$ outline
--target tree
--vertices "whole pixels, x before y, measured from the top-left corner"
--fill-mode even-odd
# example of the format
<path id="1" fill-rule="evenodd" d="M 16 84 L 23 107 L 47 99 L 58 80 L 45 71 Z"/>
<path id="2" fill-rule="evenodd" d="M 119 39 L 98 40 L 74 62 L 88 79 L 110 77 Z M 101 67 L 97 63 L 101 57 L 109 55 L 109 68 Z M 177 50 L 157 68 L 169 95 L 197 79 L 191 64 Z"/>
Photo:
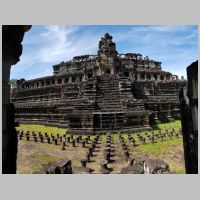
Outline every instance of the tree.
<path id="1" fill-rule="evenodd" d="M 13 89 L 17 87 L 17 79 L 11 79 L 9 82 L 9 83 L 11 87 L 11 89 Z"/>

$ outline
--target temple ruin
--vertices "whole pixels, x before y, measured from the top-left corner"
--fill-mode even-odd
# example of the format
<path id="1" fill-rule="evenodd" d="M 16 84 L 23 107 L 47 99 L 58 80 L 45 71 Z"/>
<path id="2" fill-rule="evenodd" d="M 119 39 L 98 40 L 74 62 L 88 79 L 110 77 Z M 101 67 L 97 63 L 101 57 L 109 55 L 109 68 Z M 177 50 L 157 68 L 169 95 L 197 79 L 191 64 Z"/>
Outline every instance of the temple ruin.
<path id="1" fill-rule="evenodd" d="M 11 101 L 14 103 L 16 111 L 15 118 L 20 123 L 26 123 L 38 124 L 68 128 L 68 132 L 89 134 L 97 132 L 114 131 L 133 131 L 146 130 L 150 129 L 150 124 L 169 121 L 176 119 L 180 119 L 180 110 L 179 93 L 180 89 L 185 87 L 187 82 L 183 77 L 180 80 L 177 76 L 162 70 L 160 62 L 152 60 L 147 56 L 143 58 L 141 54 L 137 53 L 133 53 L 119 54 L 116 49 L 116 45 L 112 40 L 112 36 L 106 33 L 99 42 L 99 47 L 97 55 L 89 55 L 75 56 L 72 60 L 58 64 L 53 66 L 54 73 L 52 76 L 48 76 L 31 80 L 26 80 L 22 79 L 17 81 L 17 87 L 12 92 Z"/>

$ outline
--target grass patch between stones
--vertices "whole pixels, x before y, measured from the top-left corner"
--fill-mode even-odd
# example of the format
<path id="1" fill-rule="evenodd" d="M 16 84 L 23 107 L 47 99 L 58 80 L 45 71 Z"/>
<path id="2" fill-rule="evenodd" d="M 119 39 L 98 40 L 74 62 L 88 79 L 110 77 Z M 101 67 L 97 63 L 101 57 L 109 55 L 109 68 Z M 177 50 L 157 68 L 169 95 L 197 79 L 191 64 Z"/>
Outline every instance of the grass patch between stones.
<path id="1" fill-rule="evenodd" d="M 32 154 L 32 157 L 42 164 L 48 164 L 49 162 L 53 162 L 57 160 L 58 159 L 54 156 L 49 155 L 45 155 L 41 153 L 37 152 L 36 152 Z"/>

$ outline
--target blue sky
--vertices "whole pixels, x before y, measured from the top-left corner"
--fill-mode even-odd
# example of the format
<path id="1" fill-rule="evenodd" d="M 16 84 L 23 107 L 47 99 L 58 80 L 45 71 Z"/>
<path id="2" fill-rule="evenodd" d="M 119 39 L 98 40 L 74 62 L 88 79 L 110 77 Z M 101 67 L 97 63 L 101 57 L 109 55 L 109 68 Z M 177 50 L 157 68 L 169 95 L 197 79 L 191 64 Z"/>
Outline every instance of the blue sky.
<path id="1" fill-rule="evenodd" d="M 63 61 L 67 61 L 78 55 L 91 54 L 96 54 L 98 49 L 98 43 L 101 37 L 107 32 L 113 36 L 113 40 L 116 44 L 118 53 L 140 53 L 144 56 L 149 56 L 150 59 L 162 62 L 162 69 L 177 75 L 186 77 L 186 67 L 198 59 L 198 26 L 187 25 L 187 26 L 180 25 L 180 26 L 175 25 L 171 26 L 131 25 L 125 26 L 107 25 L 85 26 L 68 26 L 52 25 L 50 26 L 32 26 L 29 32 L 26 33 L 23 42 L 23 53 L 18 63 L 11 68 L 11 79 L 16 79 L 25 78 L 26 80 L 51 75 L 53 74 L 52 65 L 57 64 Z"/>

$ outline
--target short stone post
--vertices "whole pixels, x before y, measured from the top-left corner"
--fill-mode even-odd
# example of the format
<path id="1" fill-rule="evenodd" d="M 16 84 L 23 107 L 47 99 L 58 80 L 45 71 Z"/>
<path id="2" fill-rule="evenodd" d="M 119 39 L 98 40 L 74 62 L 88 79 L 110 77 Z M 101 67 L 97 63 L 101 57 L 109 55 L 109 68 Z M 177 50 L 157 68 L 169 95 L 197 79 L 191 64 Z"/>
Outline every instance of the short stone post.
<path id="1" fill-rule="evenodd" d="M 47 143 L 50 144 L 50 137 L 47 137 Z"/>
<path id="2" fill-rule="evenodd" d="M 30 136 L 28 134 L 26 137 L 27 142 L 28 141 L 30 141 Z"/>
<path id="3" fill-rule="evenodd" d="M 43 136 L 40 136 L 40 142 L 43 143 Z"/>
<path id="4" fill-rule="evenodd" d="M 108 152 L 104 152 L 104 159 L 108 161 L 109 164 L 110 161 L 110 153 Z"/>
<path id="5" fill-rule="evenodd" d="M 86 167 L 87 159 L 82 159 L 81 161 L 82 167 Z"/>
<path id="6" fill-rule="evenodd" d="M 35 136 L 33 138 L 35 143 L 36 141 L 37 143 L 37 136 Z"/>
<path id="7" fill-rule="evenodd" d="M 22 141 L 23 136 L 21 133 L 19 136 L 20 141 L 21 139 Z"/>
<path id="8" fill-rule="evenodd" d="M 67 142 L 70 143 L 70 137 L 67 137 Z"/>
<path id="9" fill-rule="evenodd" d="M 134 160 L 135 159 L 129 158 L 128 157 L 128 161 L 126 162 L 128 162 L 128 166 L 133 166 Z"/>
<path id="10" fill-rule="evenodd" d="M 77 143 L 79 143 L 79 137 L 77 137 L 76 140 Z"/>
<path id="11" fill-rule="evenodd" d="M 82 143 L 82 148 L 85 148 L 85 141 L 82 141 L 81 145 Z"/>
<path id="12" fill-rule="evenodd" d="M 62 141 L 61 146 L 62 147 L 61 150 L 65 150 L 65 143 L 66 142 Z"/>
<path id="13" fill-rule="evenodd" d="M 87 152 L 86 154 L 86 158 L 88 163 L 90 162 L 90 152 Z"/>
<path id="14" fill-rule="evenodd" d="M 89 147 L 89 151 L 91 158 L 93 155 L 92 147 Z"/>
<path id="15" fill-rule="evenodd" d="M 88 140 L 90 139 L 86 138 L 85 139 L 85 143 L 88 144 Z"/>
<path id="16" fill-rule="evenodd" d="M 108 162 L 107 160 L 101 160 L 100 163 L 101 169 L 101 173 L 105 174 L 109 174 L 111 172 L 109 171 L 107 166 Z"/>
<path id="17" fill-rule="evenodd" d="M 125 150 L 124 152 L 125 160 L 128 161 L 129 155 L 129 154 L 128 150 Z"/>
<path id="18" fill-rule="evenodd" d="M 75 147 L 75 140 L 72 140 L 72 147 Z"/>

